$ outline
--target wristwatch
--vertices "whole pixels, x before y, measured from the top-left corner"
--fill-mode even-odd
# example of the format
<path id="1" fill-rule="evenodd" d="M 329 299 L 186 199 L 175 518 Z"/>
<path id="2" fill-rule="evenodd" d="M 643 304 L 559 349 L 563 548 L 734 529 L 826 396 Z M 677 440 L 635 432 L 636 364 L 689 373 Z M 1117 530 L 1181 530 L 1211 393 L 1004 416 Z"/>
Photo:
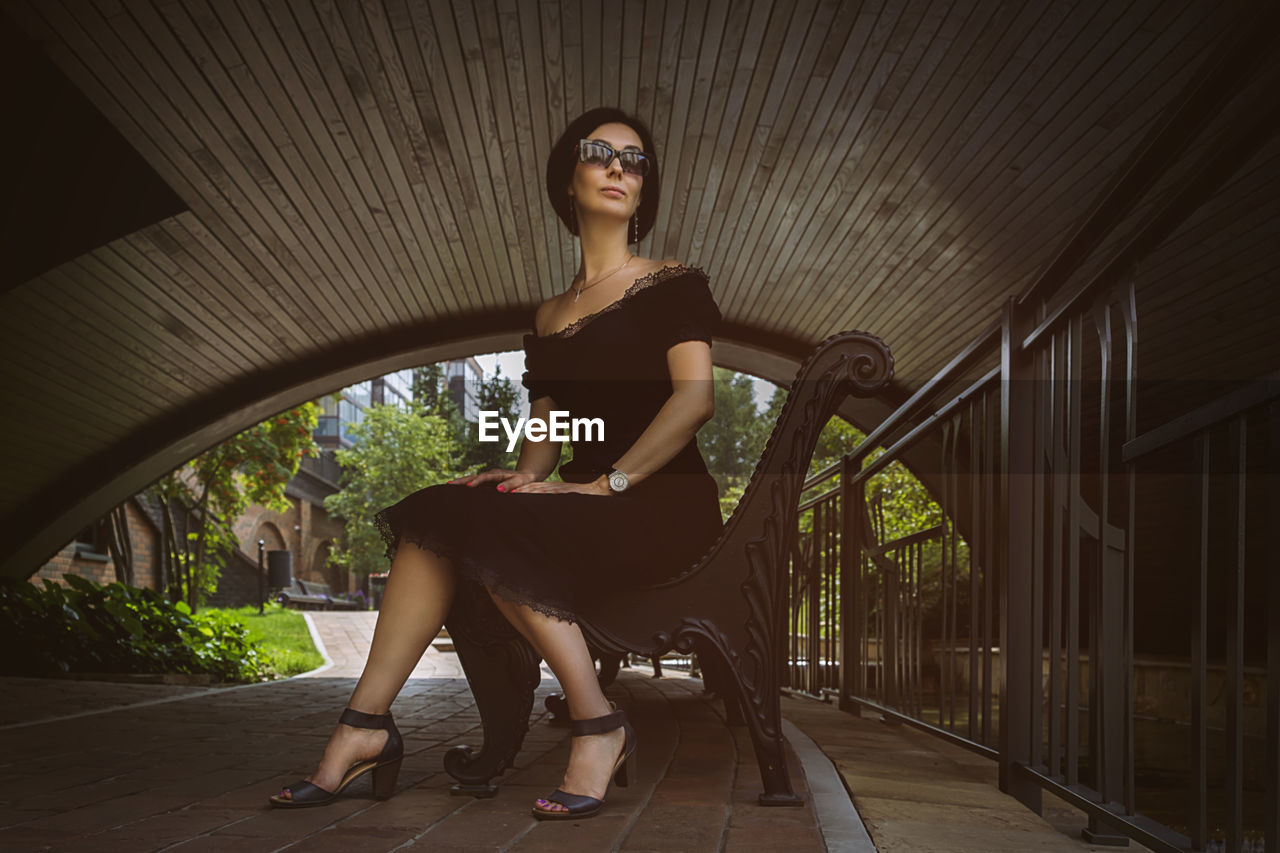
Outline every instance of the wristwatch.
<path id="1" fill-rule="evenodd" d="M 626 474 L 616 469 L 612 469 L 607 476 L 608 485 L 611 492 L 618 493 L 623 491 L 629 487 L 629 479 Z"/>

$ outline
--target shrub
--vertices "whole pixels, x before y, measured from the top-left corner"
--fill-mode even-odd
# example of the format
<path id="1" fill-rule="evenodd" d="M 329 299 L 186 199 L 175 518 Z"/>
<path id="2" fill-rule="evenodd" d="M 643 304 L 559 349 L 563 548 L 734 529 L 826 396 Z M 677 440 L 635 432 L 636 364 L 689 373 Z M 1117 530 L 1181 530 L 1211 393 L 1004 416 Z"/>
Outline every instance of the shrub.
<path id="1" fill-rule="evenodd" d="M 269 658 L 248 637 L 244 626 L 225 613 L 192 614 L 185 602 L 171 603 L 154 590 L 113 583 L 100 586 L 76 575 L 66 574 L 67 588 L 44 579 L 42 587 L 24 582 L 6 581 L 0 584 L 0 644 L 22 653 L 6 655 L 0 669 L 5 675 L 43 676 L 63 672 L 105 672 L 210 674 L 222 681 L 253 681 L 270 679 L 274 674 Z"/>

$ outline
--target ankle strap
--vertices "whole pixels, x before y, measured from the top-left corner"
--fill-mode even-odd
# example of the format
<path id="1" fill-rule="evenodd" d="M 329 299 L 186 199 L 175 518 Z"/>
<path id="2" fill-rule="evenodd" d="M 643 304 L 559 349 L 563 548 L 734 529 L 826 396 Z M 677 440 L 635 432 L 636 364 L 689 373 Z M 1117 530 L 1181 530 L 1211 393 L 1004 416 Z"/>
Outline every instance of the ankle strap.
<path id="1" fill-rule="evenodd" d="M 390 712 L 379 715 L 365 713 L 346 707 L 338 719 L 340 723 L 359 728 L 372 729 L 387 729 L 391 720 Z"/>
<path id="2" fill-rule="evenodd" d="M 573 737 L 604 733 L 622 727 L 626 724 L 626 715 L 624 710 L 618 710 L 600 717 L 581 720 L 573 720 L 571 726 L 571 733 Z"/>

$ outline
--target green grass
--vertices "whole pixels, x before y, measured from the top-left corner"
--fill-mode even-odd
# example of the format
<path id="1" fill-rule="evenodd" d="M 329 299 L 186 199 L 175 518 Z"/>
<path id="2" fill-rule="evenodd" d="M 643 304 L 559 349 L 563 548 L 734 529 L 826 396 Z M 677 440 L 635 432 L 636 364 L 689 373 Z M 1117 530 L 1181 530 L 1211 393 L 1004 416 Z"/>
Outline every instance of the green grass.
<path id="1" fill-rule="evenodd" d="M 237 608 L 218 608 L 234 617 L 248 629 L 249 640 L 258 642 L 270 657 L 275 668 L 282 678 L 312 670 L 323 664 L 323 658 L 314 646 L 303 615 L 298 611 L 286 609 L 276 602 L 271 602 L 266 605 L 264 613 L 260 615 L 256 604 Z M 207 611 L 214 608 L 201 608 Z"/>

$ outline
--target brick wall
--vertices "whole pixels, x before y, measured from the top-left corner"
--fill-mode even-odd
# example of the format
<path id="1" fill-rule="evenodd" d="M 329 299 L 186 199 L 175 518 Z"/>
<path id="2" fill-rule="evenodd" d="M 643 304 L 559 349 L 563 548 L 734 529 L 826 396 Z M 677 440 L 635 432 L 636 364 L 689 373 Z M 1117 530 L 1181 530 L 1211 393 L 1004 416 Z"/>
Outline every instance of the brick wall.
<path id="1" fill-rule="evenodd" d="M 100 584 L 112 583 L 116 580 L 115 565 L 108 552 L 107 540 L 104 532 L 100 533 L 96 544 L 69 542 L 31 577 L 33 583 L 47 578 L 65 586 L 64 574 L 75 574 Z M 134 586 L 157 588 L 159 581 L 160 537 L 149 517 L 131 500 L 126 503 L 126 513 L 134 563 Z"/>
<path id="2" fill-rule="evenodd" d="M 294 495 L 289 495 L 290 509 L 284 513 L 278 513 L 261 506 L 251 505 L 237 522 L 235 528 L 243 554 L 256 564 L 258 539 L 264 540 L 266 550 L 287 549 L 293 553 L 293 574 L 300 579 L 328 583 L 335 593 L 353 589 L 346 572 L 338 572 L 324 565 L 334 541 L 343 531 L 343 522 L 330 518 L 323 507 Z"/>
<path id="3" fill-rule="evenodd" d="M 134 586 L 159 589 L 161 581 L 161 538 L 151 519 L 144 514 L 131 500 L 126 506 L 130 539 L 133 556 Z"/>
<path id="4" fill-rule="evenodd" d="M 237 606 L 257 602 L 257 540 L 263 538 L 267 550 L 286 549 L 292 551 L 294 575 L 300 579 L 328 583 L 335 593 L 353 591 L 358 587 L 351 574 L 326 567 L 325 562 L 334 542 L 343 530 L 343 522 L 331 518 L 323 508 L 304 497 L 289 495 L 289 511 L 282 513 L 252 504 L 233 526 L 240 544 L 239 553 L 230 559 L 220 578 L 218 590 L 209 602 L 218 606 Z M 102 584 L 116 581 L 115 567 L 107 552 L 106 537 L 99 535 L 98 549 L 73 542 L 67 544 L 31 577 L 32 583 L 47 578 L 64 585 L 63 575 L 68 572 Z M 134 564 L 134 585 L 157 589 L 160 582 L 161 538 L 153 520 L 131 498 L 126 507 Z"/>
<path id="5" fill-rule="evenodd" d="M 228 560 L 220 575 L 217 591 L 207 600 L 207 606 L 220 607 L 238 607 L 258 603 L 258 575 L 256 569 L 256 562 L 250 561 L 242 555 L 233 554 Z"/>

